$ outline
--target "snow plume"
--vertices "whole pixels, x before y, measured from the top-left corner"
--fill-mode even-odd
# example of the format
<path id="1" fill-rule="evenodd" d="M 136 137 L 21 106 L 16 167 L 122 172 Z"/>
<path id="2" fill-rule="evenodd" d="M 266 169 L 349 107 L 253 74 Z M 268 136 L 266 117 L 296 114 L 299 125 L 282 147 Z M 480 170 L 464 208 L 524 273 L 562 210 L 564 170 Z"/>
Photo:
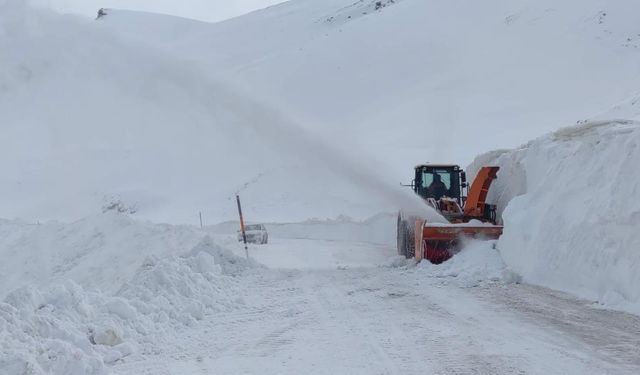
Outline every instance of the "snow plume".
<path id="1" fill-rule="evenodd" d="M 640 179 L 637 172 L 640 161 L 640 123 L 631 121 L 611 121 L 607 122 L 593 122 L 561 130 L 535 140 L 516 150 L 480 157 L 469 169 L 476 169 L 481 164 L 494 164 L 502 167 L 489 198 L 503 209 L 505 232 L 498 245 L 505 263 L 528 282 L 574 293 L 583 297 L 599 301 L 609 306 L 639 312 L 640 306 L 640 236 Z"/>
<path id="2" fill-rule="evenodd" d="M 418 197 L 407 190 L 394 185 L 379 172 L 375 170 L 371 165 L 378 165 L 365 155 L 357 156 L 343 148 L 339 147 L 329 139 L 324 139 L 318 135 L 308 132 L 303 125 L 290 116 L 286 115 L 267 102 L 254 98 L 250 95 L 241 92 L 237 87 L 220 81 L 211 85 L 218 88 L 224 107 L 239 115 L 239 121 L 246 127 L 251 127 L 261 137 L 280 150 L 301 161 L 312 170 L 320 168 L 325 171 L 324 175 L 328 176 L 332 174 L 336 177 L 350 182 L 356 188 L 368 194 L 381 207 L 395 207 L 425 217 L 431 221 L 444 222 L 442 216 L 428 206 Z"/>
<path id="3" fill-rule="evenodd" d="M 161 259 L 151 257 L 147 259 L 130 282 L 124 285 L 119 292 L 112 296 L 96 291 L 89 291 L 71 281 L 51 286 L 43 290 L 27 287 L 12 292 L 0 305 L 0 374 L 45 374 L 76 375 L 108 373 L 107 365 L 137 352 L 147 352 L 171 339 L 171 335 L 185 325 L 192 326 L 208 314 L 232 309 L 243 301 L 238 297 L 238 281 L 228 273 L 231 268 L 234 273 L 243 272 L 254 265 L 235 257 L 206 239 L 186 256 Z"/>
<path id="4" fill-rule="evenodd" d="M 237 84 L 214 78 L 199 65 L 108 33 L 99 22 L 84 22 L 73 17 L 31 10 L 21 2 L 10 2 L 1 13 L 0 51 L 12 51 L 0 55 L 0 150 L 5 157 L 0 158 L 0 194 L 13 198 L 5 200 L 1 209 L 4 215 L 33 221 L 47 219 L 74 220 L 110 207 L 136 213 L 140 217 L 171 223 L 195 223 L 200 210 L 209 222 L 227 220 L 235 216 L 235 207 L 228 197 L 233 188 L 266 171 L 262 177 L 246 188 L 246 215 L 257 220 L 302 220 L 312 217 L 335 217 L 341 214 L 362 218 L 384 211 L 394 211 L 401 207 L 425 207 L 410 191 L 385 178 L 372 159 L 347 148 L 335 146 L 335 140 L 302 129 L 305 123 L 283 114 L 273 104 L 254 99 L 255 93 L 237 90 Z M 37 22 L 28 21 L 35 14 Z"/>
<path id="5" fill-rule="evenodd" d="M 26 11 L 27 5 L 25 0 L 0 0 L 0 18 L 3 21 L 0 25 L 0 29 L 7 31 L 12 29 L 12 25 L 8 20 L 12 20 L 14 21 L 13 25 L 22 25 L 26 15 Z"/>

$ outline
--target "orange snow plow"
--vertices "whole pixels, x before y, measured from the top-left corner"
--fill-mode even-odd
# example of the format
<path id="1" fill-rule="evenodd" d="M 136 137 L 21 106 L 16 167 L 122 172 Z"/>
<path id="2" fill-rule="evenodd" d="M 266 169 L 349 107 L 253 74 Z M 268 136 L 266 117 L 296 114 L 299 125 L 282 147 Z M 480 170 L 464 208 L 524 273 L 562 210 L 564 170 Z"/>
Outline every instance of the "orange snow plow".
<path id="1" fill-rule="evenodd" d="M 424 199 L 426 203 L 439 213 L 444 220 L 436 221 L 410 215 L 400 212 L 398 217 L 397 236 L 398 253 L 408 258 L 425 259 L 437 264 L 446 261 L 458 251 L 463 241 L 470 238 L 486 240 L 498 239 L 502 235 L 503 227 L 496 222 L 496 206 L 485 203 L 492 181 L 497 178 L 498 167 L 482 167 L 471 186 L 467 185 L 465 172 L 456 165 L 420 165 L 415 168 L 415 179 L 411 185 L 416 193 Z"/>

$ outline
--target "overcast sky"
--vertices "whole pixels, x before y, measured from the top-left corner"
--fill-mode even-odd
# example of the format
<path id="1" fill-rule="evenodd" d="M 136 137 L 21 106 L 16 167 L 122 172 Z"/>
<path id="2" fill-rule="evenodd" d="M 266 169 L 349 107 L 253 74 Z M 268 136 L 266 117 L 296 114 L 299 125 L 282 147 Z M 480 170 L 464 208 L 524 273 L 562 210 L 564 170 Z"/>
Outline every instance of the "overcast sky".
<path id="1" fill-rule="evenodd" d="M 283 2 L 285 0 L 34 0 L 33 2 L 47 6 L 66 13 L 76 13 L 93 17 L 101 7 L 110 8 L 141 10 L 175 15 L 207 21 L 219 21 L 243 14 L 272 5 Z"/>

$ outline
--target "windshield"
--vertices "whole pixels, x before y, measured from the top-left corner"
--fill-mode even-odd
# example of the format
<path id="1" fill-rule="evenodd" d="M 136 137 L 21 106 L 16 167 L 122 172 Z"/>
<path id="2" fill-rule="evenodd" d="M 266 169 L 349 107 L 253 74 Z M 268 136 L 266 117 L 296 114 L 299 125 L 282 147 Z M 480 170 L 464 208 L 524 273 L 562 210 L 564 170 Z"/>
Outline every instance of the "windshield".
<path id="1" fill-rule="evenodd" d="M 458 195 L 454 193 L 452 187 L 458 186 L 457 185 L 454 180 L 458 175 L 450 169 L 440 168 L 424 168 L 420 173 L 419 179 L 420 183 L 418 187 L 418 192 L 421 196 L 426 197 L 433 198 L 437 200 L 443 197 L 457 197 Z"/>
<path id="2" fill-rule="evenodd" d="M 451 175 L 450 171 L 443 169 L 439 170 L 423 171 L 422 178 L 422 188 L 428 188 L 434 184 L 434 179 L 436 184 L 440 181 L 442 182 L 447 190 L 451 188 Z"/>
<path id="3" fill-rule="evenodd" d="M 254 230 L 260 230 L 262 229 L 262 225 L 261 224 L 255 225 L 256 224 L 252 225 L 247 225 L 246 228 L 247 231 Z"/>

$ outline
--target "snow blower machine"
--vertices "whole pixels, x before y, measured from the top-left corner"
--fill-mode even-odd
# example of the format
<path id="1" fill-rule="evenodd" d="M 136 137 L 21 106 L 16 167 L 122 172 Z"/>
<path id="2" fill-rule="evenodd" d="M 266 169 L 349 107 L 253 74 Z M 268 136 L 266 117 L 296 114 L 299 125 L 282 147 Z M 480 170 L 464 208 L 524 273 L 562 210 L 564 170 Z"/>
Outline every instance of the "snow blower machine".
<path id="1" fill-rule="evenodd" d="M 428 219 L 403 212 L 399 212 L 397 224 L 397 244 L 398 254 L 418 261 L 425 259 L 435 264 L 441 263 L 449 259 L 460 250 L 463 242 L 469 238 L 485 240 L 497 239 L 502 235 L 503 227 L 496 222 L 496 206 L 485 202 L 493 180 L 497 178 L 498 167 L 484 167 L 480 169 L 472 184 L 468 186 L 465 173 L 458 165 L 442 165 L 428 164 L 415 166 L 415 177 L 411 185 L 415 193 L 423 198 L 425 202 L 442 216 L 441 220 Z"/>

